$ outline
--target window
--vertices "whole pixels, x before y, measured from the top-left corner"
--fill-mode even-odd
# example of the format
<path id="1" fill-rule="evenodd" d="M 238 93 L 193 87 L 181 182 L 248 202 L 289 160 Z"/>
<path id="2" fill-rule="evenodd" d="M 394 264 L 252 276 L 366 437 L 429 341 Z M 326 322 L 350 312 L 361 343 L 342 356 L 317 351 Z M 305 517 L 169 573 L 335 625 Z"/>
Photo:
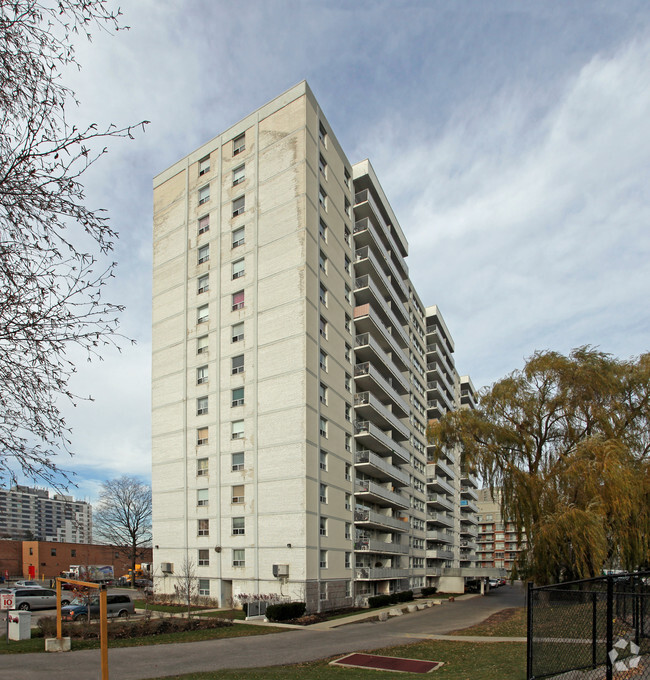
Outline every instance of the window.
<path id="1" fill-rule="evenodd" d="M 208 443 L 208 427 L 201 427 L 203 428 L 198 428 L 197 433 L 197 445 L 204 445 Z"/>
<path id="2" fill-rule="evenodd" d="M 233 485 L 232 488 L 232 503 L 234 504 L 245 503 L 245 493 L 244 489 L 245 489 L 244 485 Z"/>
<path id="3" fill-rule="evenodd" d="M 198 204 L 201 205 L 205 204 L 210 198 L 210 187 L 211 186 L 207 185 L 199 189 L 198 194 Z"/>
<path id="4" fill-rule="evenodd" d="M 233 440 L 238 439 L 244 439 L 244 420 L 239 420 L 237 421 L 233 421 L 231 425 L 231 430 L 232 434 L 231 437 Z"/>
<path id="5" fill-rule="evenodd" d="M 56 548 L 51 548 L 51 556 L 56 556 L 57 552 L 56 553 Z"/>
<path id="6" fill-rule="evenodd" d="M 320 320 L 320 324 L 319 331 L 321 336 L 326 339 L 327 337 L 327 322 L 321 315 Z"/>
<path id="7" fill-rule="evenodd" d="M 200 294 L 209 291 L 209 276 L 210 275 L 206 274 L 199 277 L 197 281 L 197 293 Z"/>
<path id="8" fill-rule="evenodd" d="M 209 259 L 209 244 L 201 246 L 198 250 L 198 264 L 206 263 Z"/>
<path id="9" fill-rule="evenodd" d="M 232 453 L 231 458 L 231 467 L 232 471 L 240 471 L 244 469 L 244 463 L 245 461 L 244 452 L 235 452 L 237 453 Z"/>
<path id="10" fill-rule="evenodd" d="M 233 170 L 232 177 L 232 181 L 233 187 L 243 182 L 245 178 L 245 165 L 243 164 Z"/>
<path id="11" fill-rule="evenodd" d="M 245 549 L 233 549 L 233 561 L 232 563 L 233 567 L 245 567 Z"/>
<path id="12" fill-rule="evenodd" d="M 349 522 L 345 522 L 345 531 L 344 536 L 346 540 L 351 540 L 351 523 Z"/>
<path id="13" fill-rule="evenodd" d="M 327 503 L 327 486 L 328 485 L 321 483 L 319 489 L 319 499 L 321 503 Z"/>
<path id="14" fill-rule="evenodd" d="M 345 373 L 344 382 L 345 390 L 351 393 L 351 376 L 347 373 Z"/>
<path id="15" fill-rule="evenodd" d="M 208 366 L 202 366 L 197 368 L 197 384 L 203 384 L 208 382 Z"/>
<path id="16" fill-rule="evenodd" d="M 344 229 L 344 240 L 347 245 L 351 247 L 351 233 L 347 226 Z"/>
<path id="17" fill-rule="evenodd" d="M 345 407 L 344 411 L 345 419 L 349 422 L 351 422 L 351 414 L 352 408 L 350 404 L 346 403 L 345 402 Z"/>
<path id="18" fill-rule="evenodd" d="M 352 295 L 350 287 L 346 284 L 345 287 L 345 298 L 348 303 L 348 304 L 352 305 Z"/>
<path id="19" fill-rule="evenodd" d="M 197 476 L 208 476 L 208 469 L 209 463 L 208 458 L 201 458 L 197 460 Z"/>
<path id="20" fill-rule="evenodd" d="M 240 406 L 244 404 L 244 387 L 240 387 L 232 390 L 231 407 Z"/>
<path id="21" fill-rule="evenodd" d="M 327 518 L 322 517 L 320 518 L 319 527 L 319 532 L 321 536 L 327 536 Z"/>
<path id="22" fill-rule="evenodd" d="M 345 478 L 347 481 L 351 481 L 351 464 L 347 463 L 345 465 Z"/>
<path id="23" fill-rule="evenodd" d="M 344 324 L 345 330 L 349 333 L 351 333 L 351 317 L 347 314 L 345 314 L 345 319 Z"/>
<path id="24" fill-rule="evenodd" d="M 319 223 L 319 234 L 322 239 L 326 242 L 327 242 L 327 226 L 323 220 L 321 219 Z"/>
<path id="25" fill-rule="evenodd" d="M 205 397 L 201 397 L 197 399 L 197 415 L 204 415 L 208 413 L 208 398 L 206 395 Z"/>
<path id="26" fill-rule="evenodd" d="M 210 221 L 209 214 L 200 218 L 198 222 L 198 235 L 202 234 L 208 231 L 210 226 Z"/>
<path id="27" fill-rule="evenodd" d="M 207 353 L 208 349 L 208 335 L 197 338 L 197 354 Z"/>
<path id="28" fill-rule="evenodd" d="M 245 132 L 234 139 L 233 140 L 233 156 L 239 154 L 245 150 Z"/>
<path id="29" fill-rule="evenodd" d="M 204 489 L 197 489 L 197 506 L 208 506 L 208 488 Z"/>
<path id="30" fill-rule="evenodd" d="M 245 535 L 245 517 L 232 517 L 232 535 Z"/>
<path id="31" fill-rule="evenodd" d="M 327 211 L 327 195 L 323 188 L 319 185 L 319 203 L 322 208 L 326 211 Z"/>
<path id="32" fill-rule="evenodd" d="M 347 493 L 345 495 L 345 509 L 349 511 L 350 509 L 351 511 L 351 494 Z"/>
<path id="33" fill-rule="evenodd" d="M 320 350 L 320 358 L 319 363 L 320 367 L 323 371 L 327 372 L 327 353 L 322 350 Z"/>
<path id="34" fill-rule="evenodd" d="M 244 258 L 242 258 L 232 263 L 232 278 L 233 280 L 244 276 L 245 272 L 245 262 Z"/>
<path id="35" fill-rule="evenodd" d="M 321 417 L 320 420 L 319 430 L 322 437 L 327 438 L 327 431 L 328 423 L 327 419 Z"/>
<path id="36" fill-rule="evenodd" d="M 326 452 L 322 450 L 320 452 L 320 460 L 319 465 L 321 470 L 326 471 L 327 471 L 327 452 Z"/>
<path id="37" fill-rule="evenodd" d="M 345 359 L 349 362 L 351 362 L 352 358 L 351 351 L 351 347 L 349 344 L 345 343 L 345 351 L 344 356 L 345 354 Z"/>
<path id="38" fill-rule="evenodd" d="M 241 373 L 244 371 L 244 354 L 233 357 L 231 360 L 231 374 L 233 375 Z"/>
<path id="39" fill-rule="evenodd" d="M 210 579 L 198 579 L 198 594 L 201 596 L 210 596 Z"/>
<path id="40" fill-rule="evenodd" d="M 351 275 L 351 262 L 350 258 L 346 255 L 344 257 L 344 266 L 345 272 L 349 275 Z"/>
<path id="41" fill-rule="evenodd" d="M 349 188 L 350 186 L 350 181 L 351 177 L 349 172 L 348 172 L 347 168 L 344 168 L 344 182 L 345 186 Z"/>
<path id="42" fill-rule="evenodd" d="M 210 155 L 200 160 L 198 165 L 199 173 L 199 177 L 209 172 L 210 168 Z"/>
<path id="43" fill-rule="evenodd" d="M 239 323 L 235 324 L 231 327 L 231 333 L 232 333 L 231 337 L 233 343 L 241 341 L 244 339 L 244 322 Z"/>
<path id="44" fill-rule="evenodd" d="M 326 274 L 327 272 L 327 258 L 323 252 L 324 251 L 320 251 L 319 254 L 319 267 L 322 272 Z"/>
<path id="45" fill-rule="evenodd" d="M 351 216 L 351 206 L 350 202 L 347 197 L 345 197 L 344 202 L 344 211 L 347 216 Z"/>
<path id="46" fill-rule="evenodd" d="M 203 323 L 209 321 L 209 305 L 205 304 L 198 308 L 197 313 L 197 323 Z"/>
<path id="47" fill-rule="evenodd" d="M 327 387 L 325 384 L 321 383 L 319 387 L 319 395 L 320 403 L 324 404 L 325 406 L 327 403 Z"/>
<path id="48" fill-rule="evenodd" d="M 322 568 L 327 568 L 327 550 L 320 550 L 319 567 Z"/>
<path id="49" fill-rule="evenodd" d="M 326 178 L 327 178 L 327 164 L 324 158 L 321 153 L 321 155 L 319 155 L 319 170 L 322 175 Z"/>
<path id="50" fill-rule="evenodd" d="M 326 287 L 322 284 L 320 284 L 320 288 L 319 297 L 321 303 L 326 307 L 327 307 L 327 291 Z"/>
<path id="51" fill-rule="evenodd" d="M 327 133 L 322 123 L 319 123 L 319 139 L 322 144 L 326 147 L 327 145 Z"/>
<path id="52" fill-rule="evenodd" d="M 198 566 L 209 566 L 209 549 L 198 549 Z"/>
<path id="53" fill-rule="evenodd" d="M 352 448 L 352 439 L 351 435 L 346 433 L 345 438 L 345 447 L 346 451 L 351 452 Z"/>
<path id="54" fill-rule="evenodd" d="M 71 557 L 76 557 L 76 549 L 71 549 Z"/>
<path id="55" fill-rule="evenodd" d="M 239 247 L 245 243 L 245 227 L 240 227 L 232 231 L 232 248 Z"/>
<path id="56" fill-rule="evenodd" d="M 242 196 L 232 201 L 232 216 L 233 218 L 241 214 L 245 211 L 245 196 Z"/>
<path id="57" fill-rule="evenodd" d="M 232 294 L 232 310 L 234 311 L 244 308 L 245 296 L 243 289 L 237 292 Z"/>

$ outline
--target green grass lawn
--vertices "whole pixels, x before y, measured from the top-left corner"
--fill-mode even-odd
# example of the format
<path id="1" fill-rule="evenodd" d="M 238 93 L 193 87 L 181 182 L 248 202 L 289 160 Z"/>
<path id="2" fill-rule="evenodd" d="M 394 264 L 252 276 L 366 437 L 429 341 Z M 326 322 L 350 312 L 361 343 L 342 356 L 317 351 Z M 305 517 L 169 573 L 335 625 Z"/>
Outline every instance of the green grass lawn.
<path id="1" fill-rule="evenodd" d="M 109 648 L 126 647 L 161 644 L 191 642 L 227 638 L 261 635 L 282 632 L 286 632 L 287 628 L 279 628 L 268 626 L 253 626 L 241 624 L 234 624 L 228 627 L 204 630 L 199 630 L 114 640 L 109 640 Z M 30 640 L 14 641 L 7 642 L 4 635 L 0 639 L 0 654 L 44 652 L 45 643 L 43 637 L 34 637 Z M 91 640 L 73 639 L 71 643 L 73 651 L 84 649 L 99 649 L 99 640 Z"/>
<path id="2" fill-rule="evenodd" d="M 150 611 L 154 611 L 170 613 L 183 613 L 187 612 L 187 605 L 166 605 L 162 604 L 148 603 L 144 600 L 134 600 L 134 605 L 136 609 L 146 609 Z M 199 611 L 209 609 L 209 607 L 191 605 L 191 611 Z"/>

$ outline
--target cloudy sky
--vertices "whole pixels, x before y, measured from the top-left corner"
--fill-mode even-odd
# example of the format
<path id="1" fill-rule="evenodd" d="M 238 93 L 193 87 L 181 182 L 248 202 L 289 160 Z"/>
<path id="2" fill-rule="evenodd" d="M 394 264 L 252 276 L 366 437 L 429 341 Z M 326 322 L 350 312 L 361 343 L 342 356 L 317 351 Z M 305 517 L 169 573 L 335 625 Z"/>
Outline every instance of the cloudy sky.
<path id="1" fill-rule="evenodd" d="M 625 358 L 649 351 L 650 159 L 650 4 L 643 0 L 526 1 L 378 0 L 251 0 L 236 3 L 219 0 L 128 0 L 120 4 L 130 31 L 96 36 L 92 44 L 77 45 L 82 71 L 65 74 L 80 101 L 75 118 L 122 125 L 146 119 L 152 123 L 132 141 L 112 141 L 108 153 L 86 176 L 88 204 L 107 209 L 120 236 L 115 255 L 120 267 L 108 298 L 127 306 L 121 330 L 138 344 L 106 355 L 104 362 L 81 366 L 72 388 L 95 399 L 68 409 L 76 458 L 60 462 L 79 473 L 77 496 L 93 498 L 101 481 L 128 472 L 148 481 L 150 468 L 150 364 L 152 176 L 298 82 L 306 78 L 352 163 L 369 157 L 409 241 L 411 276 L 425 304 L 438 304 L 456 341 L 456 366 L 481 388 L 516 368 L 536 349 L 567 350 L 586 343 Z"/>

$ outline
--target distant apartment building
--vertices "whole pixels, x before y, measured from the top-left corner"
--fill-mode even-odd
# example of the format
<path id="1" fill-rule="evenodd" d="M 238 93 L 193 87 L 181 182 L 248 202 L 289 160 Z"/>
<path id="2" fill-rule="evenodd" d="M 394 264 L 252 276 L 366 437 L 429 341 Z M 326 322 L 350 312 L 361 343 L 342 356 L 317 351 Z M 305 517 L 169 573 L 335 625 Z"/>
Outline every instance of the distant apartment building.
<path id="1" fill-rule="evenodd" d="M 48 490 L 17 485 L 9 489 L 0 489 L 0 537 L 16 540 L 29 540 L 83 543 L 92 543 L 92 506 L 88 502 L 75 500 L 71 495 L 54 494 L 51 498 Z"/>
<path id="2" fill-rule="evenodd" d="M 310 611 L 361 603 L 371 595 L 435 585 L 462 591 L 464 579 L 476 571 L 476 479 L 461 472 L 459 453 L 427 446 L 426 422 L 456 408 L 473 406 L 475 395 L 470 379 L 458 375 L 453 362 L 453 340 L 437 307 L 424 307 L 409 277 L 407 241 L 369 160 L 351 165 L 306 82 L 281 95 L 157 176 L 154 181 L 152 432 L 153 544 L 157 590 L 169 592 L 190 567 L 197 574 L 200 594 L 226 603 L 260 593 L 305 600 Z"/>
<path id="3" fill-rule="evenodd" d="M 499 491 L 495 489 L 495 498 L 491 495 L 489 487 L 479 490 L 478 499 L 478 524 L 479 528 L 477 554 L 478 563 L 481 568 L 502 568 L 510 572 L 516 563 L 519 551 L 525 546 L 525 535 L 519 542 L 515 523 L 503 517 L 501 510 Z"/>

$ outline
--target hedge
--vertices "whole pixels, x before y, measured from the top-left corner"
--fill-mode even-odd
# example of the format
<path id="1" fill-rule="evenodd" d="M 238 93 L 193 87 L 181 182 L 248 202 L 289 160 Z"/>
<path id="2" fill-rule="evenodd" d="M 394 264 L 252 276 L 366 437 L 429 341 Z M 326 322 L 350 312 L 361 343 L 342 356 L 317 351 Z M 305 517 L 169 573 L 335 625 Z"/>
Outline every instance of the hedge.
<path id="1" fill-rule="evenodd" d="M 398 593 L 385 594 L 369 597 L 368 602 L 370 608 L 384 607 L 401 602 L 407 602 L 413 600 L 413 590 L 409 590 Z"/>
<path id="2" fill-rule="evenodd" d="M 423 587 L 421 590 L 422 596 L 427 597 L 433 595 L 437 592 L 437 587 Z"/>
<path id="3" fill-rule="evenodd" d="M 266 613 L 266 618 L 270 621 L 285 621 L 300 618 L 304 613 L 306 609 L 306 602 L 289 602 L 287 603 L 281 603 L 267 606 Z"/>

